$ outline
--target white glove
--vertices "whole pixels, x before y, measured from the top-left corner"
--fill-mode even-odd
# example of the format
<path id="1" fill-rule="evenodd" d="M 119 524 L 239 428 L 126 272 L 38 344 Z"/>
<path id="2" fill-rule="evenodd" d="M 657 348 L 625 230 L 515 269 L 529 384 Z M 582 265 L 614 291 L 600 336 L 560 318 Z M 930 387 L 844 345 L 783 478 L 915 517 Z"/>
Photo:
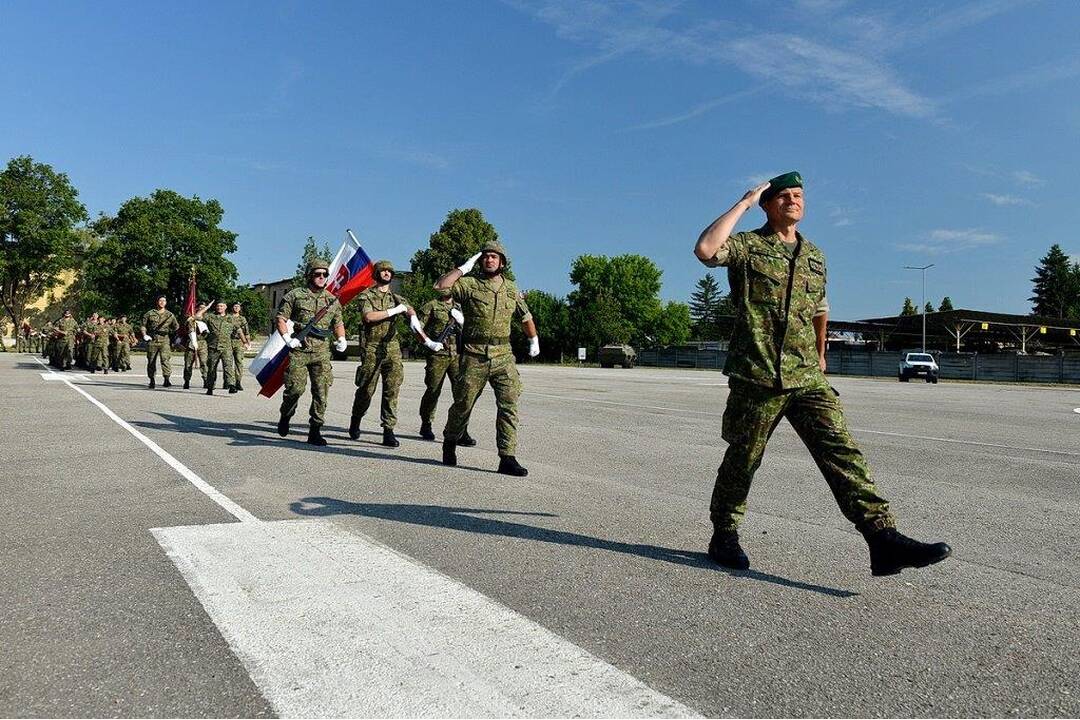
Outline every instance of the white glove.
<path id="1" fill-rule="evenodd" d="M 144 334 L 143 336 L 143 340 L 149 342 L 153 339 L 148 335 Z"/>
<path id="2" fill-rule="evenodd" d="M 196 324 L 199 332 L 203 334 L 208 333 L 208 328 L 207 324 L 203 321 L 197 319 Z"/>
<path id="3" fill-rule="evenodd" d="M 464 263 L 457 268 L 461 271 L 462 275 L 467 275 L 473 268 L 475 264 L 480 257 L 482 253 L 478 252 Z"/>
<path id="4" fill-rule="evenodd" d="M 440 352 L 444 349 L 444 345 L 442 343 L 429 339 L 424 342 L 425 346 L 430 350 L 435 353 Z"/>
<path id="5" fill-rule="evenodd" d="M 293 349 L 301 347 L 302 343 L 301 341 L 292 337 L 291 332 L 290 334 L 283 336 L 287 346 Z"/>
<path id="6" fill-rule="evenodd" d="M 397 315 L 403 313 L 407 312 L 408 306 L 402 303 L 395 306 L 386 311 L 389 318 Z"/>
<path id="7" fill-rule="evenodd" d="M 529 339 L 529 348 L 528 353 L 530 357 L 537 357 L 540 353 L 540 347 L 539 340 L 538 336 L 534 336 Z"/>
<path id="8" fill-rule="evenodd" d="M 336 339 L 334 345 L 335 349 L 340 353 L 346 352 L 347 346 L 347 339 L 344 337 L 340 337 Z"/>
<path id="9" fill-rule="evenodd" d="M 189 342 L 191 349 L 196 350 L 198 349 L 198 345 L 197 336 L 195 331 L 191 331 L 188 336 Z"/>
<path id="10" fill-rule="evenodd" d="M 423 334 L 423 327 L 417 317 L 414 315 L 410 317 L 409 325 L 412 329 L 419 334 Z"/>
<path id="11" fill-rule="evenodd" d="M 464 322 L 464 317 L 462 312 L 457 308 L 453 308 L 450 312 L 451 317 L 455 320 L 458 324 L 463 326 Z"/>

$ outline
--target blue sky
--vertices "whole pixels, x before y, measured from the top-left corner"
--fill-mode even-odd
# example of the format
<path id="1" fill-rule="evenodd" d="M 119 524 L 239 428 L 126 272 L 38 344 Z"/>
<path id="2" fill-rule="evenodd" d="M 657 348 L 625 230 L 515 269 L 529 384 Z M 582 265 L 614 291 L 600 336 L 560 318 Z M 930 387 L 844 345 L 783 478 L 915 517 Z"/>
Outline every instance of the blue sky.
<path id="1" fill-rule="evenodd" d="M 575 1 L 137 3 L 12 1 L 0 2 L 0 98 L 0 162 L 24 153 L 69 174 L 93 216 L 160 187 L 219 200 L 227 211 L 223 225 L 239 234 L 236 262 L 244 282 L 290 276 L 308 234 L 335 247 L 351 226 L 371 254 L 404 266 L 453 207 L 480 207 L 507 244 L 521 286 L 565 294 L 569 263 L 578 254 L 642 253 L 664 269 L 664 298 L 685 300 L 705 270 L 690 252 L 699 232 L 757 180 L 796 169 L 807 182 L 807 217 L 801 228 L 828 255 L 832 317 L 852 319 L 896 312 L 904 296 L 920 297 L 919 273 L 901 267 L 936 263 L 927 274 L 927 294 L 936 304 L 947 293 L 958 307 L 1026 313 L 1035 263 L 1055 241 L 1080 260 L 1080 239 L 1067 209 L 1080 160 L 1080 5 L 1076 1 L 864 2 L 829 0 L 610 3 Z M 757 227 L 763 217 L 755 210 L 739 228 Z"/>

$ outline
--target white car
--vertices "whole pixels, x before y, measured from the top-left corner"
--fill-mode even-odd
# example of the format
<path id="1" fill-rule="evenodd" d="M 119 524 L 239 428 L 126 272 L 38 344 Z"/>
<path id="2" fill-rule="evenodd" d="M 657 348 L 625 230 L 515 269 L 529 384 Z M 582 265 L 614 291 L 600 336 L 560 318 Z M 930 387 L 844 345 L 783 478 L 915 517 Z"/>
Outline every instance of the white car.
<path id="1" fill-rule="evenodd" d="M 898 381 L 907 382 L 913 377 L 924 377 L 927 383 L 938 383 L 939 366 L 932 355 L 928 353 L 916 352 L 908 352 L 898 366 Z"/>

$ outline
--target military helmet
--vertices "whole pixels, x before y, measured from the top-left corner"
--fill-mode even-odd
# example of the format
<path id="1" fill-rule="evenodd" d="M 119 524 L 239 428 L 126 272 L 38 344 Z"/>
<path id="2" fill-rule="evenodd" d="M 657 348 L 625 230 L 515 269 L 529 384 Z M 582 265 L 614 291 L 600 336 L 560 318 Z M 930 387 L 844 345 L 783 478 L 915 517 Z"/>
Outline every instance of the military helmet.
<path id="1" fill-rule="evenodd" d="M 315 269 L 320 269 L 329 270 L 330 262 L 324 258 L 320 257 L 314 257 L 307 262 L 306 273 L 309 277 Z"/>
<path id="2" fill-rule="evenodd" d="M 503 263 L 503 267 L 508 267 L 509 263 L 506 251 L 503 245 L 497 240 L 493 240 L 485 243 L 480 250 L 481 253 L 494 252 L 501 256 Z"/>
<path id="3" fill-rule="evenodd" d="M 453 293 L 451 288 L 441 288 L 437 290 L 437 298 L 444 300 L 452 298 Z"/>
<path id="4" fill-rule="evenodd" d="M 392 274 L 396 274 L 394 268 L 390 260 L 379 260 L 374 264 L 373 269 L 375 275 L 378 276 L 378 274 L 385 270 L 389 270 Z"/>

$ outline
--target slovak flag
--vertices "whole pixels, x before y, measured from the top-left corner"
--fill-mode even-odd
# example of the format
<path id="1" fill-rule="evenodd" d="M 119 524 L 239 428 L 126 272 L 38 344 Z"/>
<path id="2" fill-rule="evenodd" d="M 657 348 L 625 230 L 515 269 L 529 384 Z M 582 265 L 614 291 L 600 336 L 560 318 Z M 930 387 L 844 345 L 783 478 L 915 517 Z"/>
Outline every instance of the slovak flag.
<path id="1" fill-rule="evenodd" d="M 373 263 L 362 248 L 351 230 L 347 230 L 346 238 L 329 269 L 329 278 L 326 287 L 336 297 L 343 307 L 357 295 L 373 285 Z M 259 394 L 270 398 L 282 387 L 289 360 L 289 349 L 285 340 L 279 333 L 273 332 L 251 364 L 250 371 L 261 385 Z M 289 333 L 294 332 L 293 323 L 289 321 Z"/>

